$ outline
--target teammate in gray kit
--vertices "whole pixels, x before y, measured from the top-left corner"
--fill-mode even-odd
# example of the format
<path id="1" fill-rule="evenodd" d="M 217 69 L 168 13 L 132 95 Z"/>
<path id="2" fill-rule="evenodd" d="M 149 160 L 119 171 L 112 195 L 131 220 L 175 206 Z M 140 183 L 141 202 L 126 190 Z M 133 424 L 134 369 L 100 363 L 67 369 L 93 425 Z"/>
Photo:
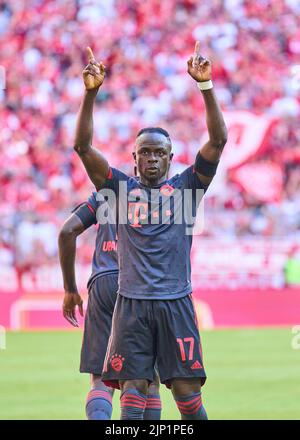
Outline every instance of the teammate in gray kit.
<path id="1" fill-rule="evenodd" d="M 84 332 L 81 352 L 80 373 L 90 373 L 91 383 L 91 388 L 88 394 L 86 404 L 86 415 L 89 420 L 106 420 L 111 418 L 113 389 L 105 385 L 102 380 L 102 369 L 111 329 L 112 316 L 117 296 L 118 284 L 118 272 L 116 225 L 108 224 L 98 226 L 94 253 L 92 263 L 92 272 L 87 285 L 89 293 L 88 304 L 84 324 Z M 100 204 L 96 193 L 93 193 L 86 202 L 78 206 L 64 224 L 59 235 L 59 242 L 60 260 L 64 281 L 65 293 L 63 307 L 63 315 L 73 326 L 78 327 L 78 322 L 76 318 L 76 306 L 80 307 L 79 312 L 83 316 L 83 303 L 76 286 L 75 271 L 76 238 L 89 227 L 97 223 L 97 210 Z M 144 418 L 149 420 L 160 419 L 161 405 L 159 394 L 159 380 L 156 374 L 155 382 L 151 384 L 150 397 L 147 402 Z"/>

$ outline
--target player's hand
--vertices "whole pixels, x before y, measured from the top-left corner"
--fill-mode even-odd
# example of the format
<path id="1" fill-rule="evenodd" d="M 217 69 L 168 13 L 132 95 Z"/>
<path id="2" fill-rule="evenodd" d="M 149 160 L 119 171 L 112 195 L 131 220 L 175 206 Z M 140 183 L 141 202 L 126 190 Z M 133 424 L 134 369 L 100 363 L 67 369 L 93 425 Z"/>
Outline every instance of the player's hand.
<path id="1" fill-rule="evenodd" d="M 105 67 L 102 62 L 98 63 L 96 62 L 92 51 L 90 47 L 87 47 L 87 55 L 89 64 L 85 68 L 83 71 L 83 78 L 86 90 L 91 90 L 98 89 L 102 84 L 104 80 L 105 76 Z"/>
<path id="2" fill-rule="evenodd" d="M 63 315 L 65 319 L 69 322 L 75 327 L 79 327 L 79 325 L 76 316 L 76 306 L 78 306 L 79 312 L 82 317 L 83 317 L 83 301 L 81 297 L 78 293 L 74 293 L 66 292 L 65 293 L 63 304 Z"/>
<path id="3" fill-rule="evenodd" d="M 200 54 L 200 43 L 198 40 L 195 45 L 194 55 L 190 57 L 187 63 L 188 67 L 187 70 L 191 77 L 198 82 L 202 82 L 206 81 L 211 80 L 211 62 Z"/>

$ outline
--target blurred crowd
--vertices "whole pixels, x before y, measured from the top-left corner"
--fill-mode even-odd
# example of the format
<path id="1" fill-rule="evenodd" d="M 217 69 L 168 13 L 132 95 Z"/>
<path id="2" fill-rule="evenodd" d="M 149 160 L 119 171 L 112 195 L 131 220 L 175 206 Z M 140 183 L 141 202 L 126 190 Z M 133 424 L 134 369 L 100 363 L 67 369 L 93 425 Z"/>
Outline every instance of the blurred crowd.
<path id="1" fill-rule="evenodd" d="M 86 63 L 85 47 L 91 46 L 97 59 L 102 60 L 108 69 L 105 83 L 97 98 L 94 120 L 94 145 L 102 148 L 111 164 L 127 172 L 133 171 L 131 153 L 137 131 L 144 126 L 158 125 L 168 129 L 173 143 L 175 158 L 173 172 L 188 164 L 205 129 L 203 101 L 193 81 L 186 72 L 186 61 L 193 51 L 195 41 L 200 39 L 203 54 L 212 60 L 214 84 L 223 110 L 247 110 L 275 117 L 262 157 L 280 165 L 284 173 L 283 193 L 280 202 L 264 204 L 243 192 L 226 175 L 225 190 L 220 196 L 208 194 L 205 236 L 300 236 L 300 126 L 299 121 L 300 99 L 300 76 L 296 66 L 300 64 L 300 0 L 212 0 L 206 3 L 195 0 L 58 0 L 12 0 L 0 2 L 0 23 L 1 65 L 6 71 L 6 85 L 0 92 L 0 223 L 1 229 L 0 264 L 14 264 L 20 273 L 42 264 L 57 261 L 57 233 L 71 208 L 86 199 L 92 189 L 81 164 L 72 149 L 76 117 L 83 91 L 81 72 Z M 80 258 L 89 260 L 94 234 L 81 242 Z"/>

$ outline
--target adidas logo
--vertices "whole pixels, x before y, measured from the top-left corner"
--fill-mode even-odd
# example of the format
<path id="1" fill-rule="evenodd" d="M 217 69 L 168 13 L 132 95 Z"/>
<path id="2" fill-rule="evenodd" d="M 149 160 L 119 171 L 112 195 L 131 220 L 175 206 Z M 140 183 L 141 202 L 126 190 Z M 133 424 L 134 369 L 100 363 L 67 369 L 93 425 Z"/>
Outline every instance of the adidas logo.
<path id="1" fill-rule="evenodd" d="M 201 369 L 202 367 L 202 366 L 198 360 L 197 359 L 191 367 L 191 369 Z"/>

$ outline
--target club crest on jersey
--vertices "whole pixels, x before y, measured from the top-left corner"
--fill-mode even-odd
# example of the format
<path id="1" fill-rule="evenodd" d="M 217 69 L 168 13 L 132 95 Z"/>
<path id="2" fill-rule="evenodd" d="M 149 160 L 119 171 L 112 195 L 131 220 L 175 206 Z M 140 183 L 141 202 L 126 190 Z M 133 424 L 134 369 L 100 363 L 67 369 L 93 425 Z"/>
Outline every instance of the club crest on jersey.
<path id="1" fill-rule="evenodd" d="M 119 372 L 121 371 L 123 367 L 123 363 L 125 359 L 122 355 L 118 355 L 117 353 L 113 355 L 110 360 L 111 367 L 112 367 L 114 371 Z"/>
<path id="2" fill-rule="evenodd" d="M 165 196 L 171 196 L 174 191 L 174 187 L 170 186 L 172 185 L 166 184 L 164 185 L 160 188 L 160 192 Z"/>

